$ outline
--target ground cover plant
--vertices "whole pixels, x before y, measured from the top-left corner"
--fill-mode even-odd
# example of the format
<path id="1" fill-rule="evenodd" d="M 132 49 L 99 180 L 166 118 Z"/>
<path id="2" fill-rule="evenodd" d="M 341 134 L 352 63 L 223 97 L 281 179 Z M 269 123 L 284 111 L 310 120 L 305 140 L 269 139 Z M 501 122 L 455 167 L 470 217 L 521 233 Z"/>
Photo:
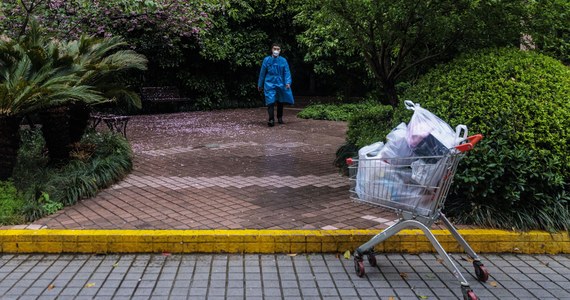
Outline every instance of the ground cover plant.
<path id="1" fill-rule="evenodd" d="M 16 189 L 14 185 L 11 181 L 0 181 L 0 225 L 14 224 L 18 224 L 24 221 L 23 213 L 22 208 L 24 204 L 24 201 L 21 195 Z"/>
<path id="2" fill-rule="evenodd" d="M 381 105 L 373 101 L 367 101 L 369 102 L 357 103 L 327 104 L 313 104 L 308 106 L 298 113 L 296 117 L 307 119 L 309 119 L 339 121 L 348 121 L 352 116 L 359 115 L 373 111 L 377 111 Z"/>
<path id="3" fill-rule="evenodd" d="M 72 159 L 64 166 L 55 166 L 49 163 L 49 159 L 44 151 L 45 143 L 40 130 L 23 130 L 22 135 L 22 142 L 13 176 L 14 187 L 20 191 L 24 202 L 21 212 L 25 220 L 29 222 L 55 212 L 65 206 L 74 204 L 81 199 L 94 196 L 100 190 L 120 180 L 129 173 L 132 168 L 132 152 L 129 144 L 121 135 L 114 133 L 100 133 L 91 131 L 85 135 L 81 142 L 74 144 L 71 154 Z"/>

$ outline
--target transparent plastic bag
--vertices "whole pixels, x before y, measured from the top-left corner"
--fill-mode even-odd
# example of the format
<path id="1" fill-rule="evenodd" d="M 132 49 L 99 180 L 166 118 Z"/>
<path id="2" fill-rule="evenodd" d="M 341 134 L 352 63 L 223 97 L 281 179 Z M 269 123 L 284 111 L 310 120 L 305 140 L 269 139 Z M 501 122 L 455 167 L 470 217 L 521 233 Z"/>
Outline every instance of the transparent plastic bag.
<path id="1" fill-rule="evenodd" d="M 428 163 L 425 159 L 420 159 L 411 163 L 412 172 L 411 179 L 418 184 L 423 186 L 432 187 L 437 187 L 439 182 L 442 178 L 445 169 L 447 158 L 440 158 L 437 162 L 433 163 Z"/>
<path id="2" fill-rule="evenodd" d="M 386 138 L 387 140 L 386 144 L 382 149 L 380 153 L 380 157 L 385 158 L 408 157 L 412 156 L 412 151 L 409 146 L 406 138 L 408 129 L 406 123 L 401 123 L 396 127 L 388 134 Z"/>
<path id="3" fill-rule="evenodd" d="M 366 194 L 365 188 L 367 183 L 383 175 L 381 173 L 383 169 L 378 167 L 379 161 L 377 158 L 380 152 L 384 146 L 384 142 L 378 142 L 373 144 L 365 146 L 360 149 L 358 153 L 358 168 L 356 178 L 356 183 L 355 190 L 359 197 Z"/>
<path id="4" fill-rule="evenodd" d="M 443 155 L 447 153 L 449 149 L 459 144 L 467 135 L 467 129 L 465 125 L 459 125 L 455 130 L 443 120 L 427 110 L 421 107 L 419 103 L 414 103 L 406 99 L 405 104 L 407 109 L 414 110 L 414 113 L 407 127 L 408 129 L 406 138 L 409 146 L 416 155 L 421 156 Z M 459 137 L 461 132 L 464 132 L 463 137 Z M 416 150 L 420 149 L 418 154 Z"/>
<path id="5" fill-rule="evenodd" d="M 376 159 L 374 169 L 378 171 L 371 176 L 370 172 L 367 173 L 369 181 L 361 180 L 365 177 L 361 178 L 360 185 L 357 181 L 357 192 L 360 199 L 366 201 L 380 203 L 388 201 L 393 202 L 399 202 L 408 197 L 410 192 L 407 184 L 405 184 L 411 180 L 411 169 L 407 168 L 393 167 L 388 163 L 380 159 Z"/>

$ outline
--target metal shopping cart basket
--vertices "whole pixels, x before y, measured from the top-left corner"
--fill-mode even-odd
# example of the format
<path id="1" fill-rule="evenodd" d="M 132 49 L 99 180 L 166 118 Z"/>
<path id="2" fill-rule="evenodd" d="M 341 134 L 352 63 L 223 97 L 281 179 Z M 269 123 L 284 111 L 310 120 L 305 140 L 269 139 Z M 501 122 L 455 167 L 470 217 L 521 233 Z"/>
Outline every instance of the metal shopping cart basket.
<path id="1" fill-rule="evenodd" d="M 484 282 L 488 279 L 489 273 L 480 260 L 478 256 L 441 211 L 460 160 L 467 151 L 471 150 L 478 141 L 482 139 L 482 135 L 475 135 L 467 138 L 466 142 L 452 149 L 444 155 L 419 157 L 398 158 L 348 159 L 349 171 L 351 183 L 351 198 L 358 201 L 395 210 L 399 216 L 399 221 L 386 229 L 355 250 L 354 255 L 355 270 L 358 276 L 362 277 L 365 273 L 363 258 L 365 254 L 371 266 L 377 265 L 373 247 L 406 228 L 417 228 L 422 230 L 443 260 L 446 266 L 460 282 L 464 299 L 478 299 L 453 261 L 429 229 L 436 220 L 441 220 L 454 237 L 473 260 L 476 275 L 478 280 Z"/>

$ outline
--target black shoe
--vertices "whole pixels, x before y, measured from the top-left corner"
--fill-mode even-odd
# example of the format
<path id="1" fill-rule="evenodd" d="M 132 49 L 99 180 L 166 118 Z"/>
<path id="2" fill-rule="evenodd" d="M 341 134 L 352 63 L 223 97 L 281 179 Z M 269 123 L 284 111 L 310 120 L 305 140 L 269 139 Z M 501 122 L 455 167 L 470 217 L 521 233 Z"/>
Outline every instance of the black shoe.
<path id="1" fill-rule="evenodd" d="M 275 126 L 274 125 L 274 120 L 269 120 L 268 122 L 268 126 L 271 127 Z"/>
<path id="2" fill-rule="evenodd" d="M 280 124 L 284 124 L 283 120 L 281 119 L 283 118 L 278 118 L 278 123 Z"/>

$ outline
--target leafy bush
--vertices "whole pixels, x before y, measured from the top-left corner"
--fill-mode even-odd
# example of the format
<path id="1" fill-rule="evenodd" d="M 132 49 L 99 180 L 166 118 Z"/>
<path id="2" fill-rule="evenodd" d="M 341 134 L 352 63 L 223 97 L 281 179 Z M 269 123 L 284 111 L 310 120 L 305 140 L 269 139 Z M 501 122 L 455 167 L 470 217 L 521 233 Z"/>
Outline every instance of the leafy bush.
<path id="1" fill-rule="evenodd" d="M 467 124 L 471 133 L 482 133 L 485 137 L 478 147 L 463 159 L 446 204 L 448 214 L 460 222 L 500 228 L 566 230 L 570 229 L 569 197 L 568 193 L 570 178 L 570 130 L 570 69 L 555 59 L 531 52 L 525 52 L 514 49 L 490 49 L 464 55 L 450 63 L 432 70 L 419 80 L 418 84 L 407 90 L 404 97 L 420 104 L 452 125 Z M 398 120 L 408 121 L 411 113 L 401 106 L 395 111 L 393 127 Z"/>
<path id="2" fill-rule="evenodd" d="M 386 128 L 388 128 L 392 122 L 393 107 L 389 105 L 378 105 L 372 106 L 367 110 L 353 115 L 349 118 L 346 143 L 337 150 L 334 165 L 340 168 L 344 174 L 347 174 L 346 158 L 355 156 L 359 148 L 364 146 L 384 139 L 387 132 Z"/>
<path id="3" fill-rule="evenodd" d="M 393 106 L 388 105 L 384 105 L 382 106 L 377 106 L 373 109 L 371 109 L 361 114 L 355 115 L 349 119 L 347 138 L 347 142 L 353 144 L 359 148 L 383 139 L 390 130 L 386 130 L 392 123 Z"/>
<path id="4" fill-rule="evenodd" d="M 48 164 L 48 160 L 43 151 L 44 142 L 40 131 L 24 131 L 22 135 L 22 143 L 14 173 L 14 181 L 17 188 L 23 192 L 26 203 L 24 207 L 24 214 L 27 221 L 32 221 L 45 215 L 56 211 L 64 206 L 71 205 L 83 198 L 94 196 L 101 189 L 109 186 L 127 175 L 132 168 L 132 152 L 129 144 L 122 136 L 112 133 L 103 133 L 91 132 L 85 135 L 82 141 L 74 145 L 71 155 L 74 159 L 61 168 L 53 168 Z"/>
<path id="5" fill-rule="evenodd" d="M 362 103 L 329 104 L 314 104 L 309 106 L 304 109 L 297 115 L 299 118 L 323 120 L 342 121 L 348 121 L 353 116 L 357 116 L 380 111 L 384 109 L 378 103 L 372 102 L 366 102 Z"/>
<path id="6" fill-rule="evenodd" d="M 23 198 L 22 198 L 11 181 L 0 181 L 0 225 L 17 224 L 23 222 L 22 209 L 24 202 Z"/>

